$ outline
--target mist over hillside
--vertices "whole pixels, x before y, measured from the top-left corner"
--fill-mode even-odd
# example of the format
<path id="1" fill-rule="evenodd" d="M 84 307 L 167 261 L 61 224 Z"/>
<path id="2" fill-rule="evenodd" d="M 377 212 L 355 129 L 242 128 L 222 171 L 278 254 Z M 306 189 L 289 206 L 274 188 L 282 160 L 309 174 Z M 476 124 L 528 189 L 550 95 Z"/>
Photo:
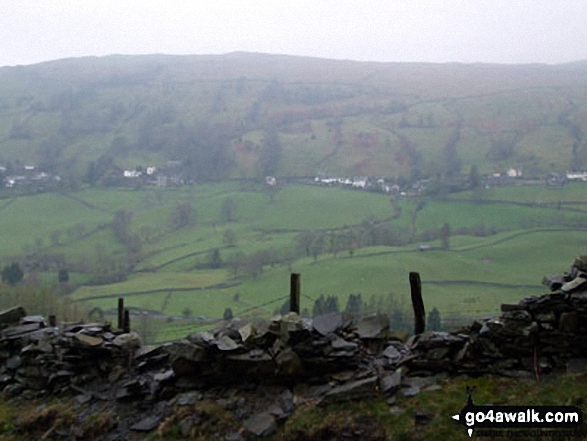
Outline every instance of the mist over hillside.
<path id="1" fill-rule="evenodd" d="M 557 65 L 527 65 L 371 63 L 249 53 L 234 53 L 225 55 L 183 56 L 166 55 L 89 57 L 0 69 L 0 165 L 31 164 L 60 175 L 73 186 L 88 180 L 91 172 L 104 182 L 109 167 L 131 168 L 161 165 L 178 160 L 187 179 L 197 182 L 216 181 L 226 178 L 262 178 L 268 175 L 286 176 L 341 175 L 412 179 L 428 176 L 468 173 L 473 164 L 484 174 L 514 168 L 523 170 L 524 176 L 542 177 L 552 171 L 580 170 L 587 167 L 587 63 L 580 62 Z"/>

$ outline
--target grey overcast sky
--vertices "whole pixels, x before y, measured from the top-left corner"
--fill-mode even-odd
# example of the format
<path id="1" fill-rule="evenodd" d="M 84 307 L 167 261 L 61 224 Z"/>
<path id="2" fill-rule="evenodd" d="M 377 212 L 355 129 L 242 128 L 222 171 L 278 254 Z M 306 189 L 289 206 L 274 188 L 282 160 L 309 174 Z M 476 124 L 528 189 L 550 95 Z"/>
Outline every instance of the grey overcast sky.
<path id="1" fill-rule="evenodd" d="M 301 55 L 327 58 L 377 61 L 528 63 L 559 63 L 587 59 L 587 0 L 292 0 L 288 2 L 272 0 L 0 0 L 0 66 L 36 63 L 49 60 L 90 55 L 167 53 L 172 54 L 216 54 L 240 51 Z"/>

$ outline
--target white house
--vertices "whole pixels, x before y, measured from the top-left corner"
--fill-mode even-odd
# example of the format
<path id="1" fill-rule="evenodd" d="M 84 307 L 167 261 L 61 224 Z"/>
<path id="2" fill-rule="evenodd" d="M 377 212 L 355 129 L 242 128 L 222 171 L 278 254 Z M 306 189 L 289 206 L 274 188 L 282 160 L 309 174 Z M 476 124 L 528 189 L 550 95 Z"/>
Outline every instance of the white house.
<path id="1" fill-rule="evenodd" d="M 522 176 L 522 172 L 521 170 L 517 170 L 513 168 L 509 169 L 506 171 L 508 177 L 517 178 L 515 177 L 520 177 Z"/>
<path id="2" fill-rule="evenodd" d="M 355 179 L 352 183 L 352 187 L 357 188 L 362 188 L 364 189 L 366 185 L 366 179 L 359 179 L 355 178 Z"/>
<path id="3" fill-rule="evenodd" d="M 584 172 L 567 172 L 566 176 L 568 180 L 573 180 L 578 181 L 587 182 L 587 171 L 582 171 Z"/>
<path id="4" fill-rule="evenodd" d="M 134 170 L 124 170 L 123 175 L 127 178 L 135 178 L 140 177 L 142 173 L 138 171 Z"/>

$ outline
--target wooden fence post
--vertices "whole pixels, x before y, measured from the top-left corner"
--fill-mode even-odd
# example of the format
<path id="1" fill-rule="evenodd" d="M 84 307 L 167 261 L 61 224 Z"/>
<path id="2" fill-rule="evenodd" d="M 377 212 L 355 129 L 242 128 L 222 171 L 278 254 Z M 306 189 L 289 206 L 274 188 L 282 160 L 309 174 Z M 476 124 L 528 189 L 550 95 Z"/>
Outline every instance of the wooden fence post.
<path id="1" fill-rule="evenodd" d="M 290 312 L 294 312 L 300 314 L 300 273 L 292 273 L 290 279 Z"/>
<path id="2" fill-rule="evenodd" d="M 414 312 L 414 334 L 420 334 L 425 332 L 425 314 L 424 303 L 422 297 L 421 281 L 419 273 L 415 272 L 410 272 L 409 277 L 411 292 L 411 299 Z"/>
<path id="3" fill-rule="evenodd" d="M 130 314 L 128 309 L 125 309 L 124 312 L 124 320 L 123 329 L 124 333 L 129 333 L 130 331 Z"/>
<path id="4" fill-rule="evenodd" d="M 55 315 L 49 315 L 49 326 L 51 327 L 55 327 L 57 326 L 57 322 L 56 317 Z"/>
<path id="5" fill-rule="evenodd" d="M 117 328 L 119 329 L 123 329 L 124 323 L 124 300 L 121 296 L 118 300 L 118 317 Z"/>

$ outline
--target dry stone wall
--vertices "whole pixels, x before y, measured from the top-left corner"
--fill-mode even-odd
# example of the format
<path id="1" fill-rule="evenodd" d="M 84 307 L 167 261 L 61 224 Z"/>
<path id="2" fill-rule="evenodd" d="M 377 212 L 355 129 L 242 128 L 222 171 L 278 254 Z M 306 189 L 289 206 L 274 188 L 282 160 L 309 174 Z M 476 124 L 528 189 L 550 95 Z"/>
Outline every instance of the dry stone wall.
<path id="1" fill-rule="evenodd" d="M 581 368 L 587 358 L 587 256 L 576 260 L 569 273 L 544 278 L 552 292 L 539 297 L 525 298 L 517 304 L 504 304 L 499 316 L 476 321 L 456 333 L 425 332 L 404 340 L 390 331 L 388 317 L 381 315 L 366 317 L 356 322 L 335 313 L 308 320 L 293 313 L 267 320 L 230 320 L 217 330 L 190 335 L 185 339 L 157 346 L 143 346 L 136 333 L 114 329 L 108 324 L 65 324 L 50 327 L 42 316 L 28 316 L 20 306 L 0 313 L 0 387 L 5 398 L 32 398 L 50 395 L 73 395 L 80 407 L 78 424 L 99 407 L 117 409 L 117 420 L 106 439 L 124 439 L 127 433 L 153 431 L 176 406 L 191 405 L 204 398 L 215 400 L 235 415 L 241 426 L 225 436 L 234 439 L 271 434 L 302 402 L 310 400 L 323 405 L 383 394 L 392 404 L 397 396 L 411 396 L 435 388 L 448 376 L 496 374 L 517 377 L 531 377 Z M 84 435 L 72 430 L 63 434 L 63 439 L 76 439 Z M 187 435 L 197 421 L 183 422 Z"/>

